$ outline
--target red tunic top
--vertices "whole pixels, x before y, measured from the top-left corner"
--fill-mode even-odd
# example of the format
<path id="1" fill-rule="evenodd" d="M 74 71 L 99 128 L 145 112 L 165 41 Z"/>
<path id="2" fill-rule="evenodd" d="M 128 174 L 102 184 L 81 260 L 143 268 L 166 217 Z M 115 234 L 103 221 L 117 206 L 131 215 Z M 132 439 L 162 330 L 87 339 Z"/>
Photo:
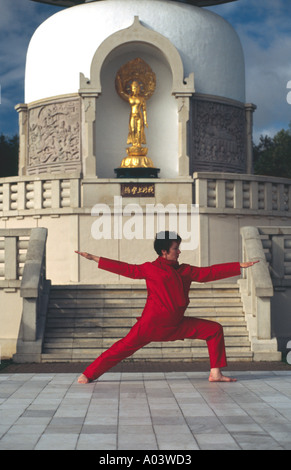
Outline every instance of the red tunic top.
<path id="1" fill-rule="evenodd" d="M 241 271 L 239 262 L 228 263 L 213 265 L 209 267 L 198 267 L 171 261 L 159 256 L 154 262 L 148 262 L 138 265 L 100 257 L 98 267 L 107 271 L 127 277 L 135 279 L 145 279 L 148 293 L 146 304 L 142 313 L 142 321 L 146 323 L 150 322 L 152 325 L 172 327 L 179 324 L 189 303 L 189 293 L 191 282 L 208 282 L 239 275 Z"/>

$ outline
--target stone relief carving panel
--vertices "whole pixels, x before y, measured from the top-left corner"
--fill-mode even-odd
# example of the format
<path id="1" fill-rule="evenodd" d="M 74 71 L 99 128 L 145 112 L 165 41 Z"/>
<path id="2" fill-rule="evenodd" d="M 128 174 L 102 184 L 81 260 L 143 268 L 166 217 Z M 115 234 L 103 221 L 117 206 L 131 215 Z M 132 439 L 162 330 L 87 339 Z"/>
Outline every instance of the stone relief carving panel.
<path id="1" fill-rule="evenodd" d="M 243 107 L 236 106 L 215 101 L 194 99 L 191 104 L 191 139 L 190 146 L 191 150 L 190 163 L 190 168 L 191 174 L 196 171 L 210 171 L 233 172 L 244 173 L 246 168 L 246 148 L 245 111 Z"/>
<path id="2" fill-rule="evenodd" d="M 80 102 L 78 98 L 70 101 L 55 102 L 41 105 L 29 109 L 28 146 L 28 155 L 27 170 L 28 174 L 63 172 L 81 171 L 81 131 Z"/>

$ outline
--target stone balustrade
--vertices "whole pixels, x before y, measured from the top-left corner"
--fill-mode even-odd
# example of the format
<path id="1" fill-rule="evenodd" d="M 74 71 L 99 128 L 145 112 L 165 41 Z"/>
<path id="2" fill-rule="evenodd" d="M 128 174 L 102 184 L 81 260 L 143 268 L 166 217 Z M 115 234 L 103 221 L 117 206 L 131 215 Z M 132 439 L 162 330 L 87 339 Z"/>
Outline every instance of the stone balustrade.
<path id="1" fill-rule="evenodd" d="M 20 287 L 29 241 L 31 229 L 0 229 L 0 288 L 9 288 Z"/>
<path id="2" fill-rule="evenodd" d="M 19 363 L 25 360 L 38 361 L 40 354 L 45 321 L 50 282 L 46 280 L 46 250 L 47 228 L 33 228 L 31 229 L 0 229 L 0 302 L 2 306 L 0 312 L 0 320 L 1 326 L 0 341 L 2 357 L 10 357 L 16 349 L 16 359 Z"/>
<path id="3" fill-rule="evenodd" d="M 274 227 L 260 227 L 258 228 L 267 261 L 269 262 L 272 281 L 274 287 L 291 287 L 291 227 Z"/>
<path id="4" fill-rule="evenodd" d="M 8 216 L 16 213 L 27 213 L 27 211 L 58 210 L 56 211 L 79 207 L 80 203 L 79 191 L 80 185 L 79 179 L 62 176 L 51 175 L 48 177 L 38 177 L 34 180 L 29 177 L 20 177 L 2 178 L 0 181 L 0 214 Z"/>
<path id="5" fill-rule="evenodd" d="M 281 354 L 278 350 L 278 346 L 276 338 L 272 338 L 271 325 L 271 299 L 274 293 L 272 281 L 270 274 L 258 228 L 249 226 L 241 228 L 243 261 L 252 261 L 259 260 L 259 263 L 247 269 L 243 269 L 243 279 L 239 280 L 242 301 L 248 326 L 249 336 L 255 361 L 264 360 L 281 360 Z"/>
<path id="6" fill-rule="evenodd" d="M 43 228 L 35 228 L 31 230 L 29 242 L 23 273 L 20 290 L 21 296 L 23 300 L 22 327 L 22 335 L 19 336 L 24 342 L 37 340 L 40 317 L 46 313 L 42 310 L 41 305 L 42 297 L 46 288 L 46 249 L 47 229 Z"/>
<path id="7" fill-rule="evenodd" d="M 226 173 L 220 173 L 200 172 L 194 173 L 195 195 L 195 203 L 198 204 L 202 212 L 213 212 L 218 213 L 222 211 L 225 213 L 240 213 L 272 215 L 284 215 L 290 217 L 291 205 L 291 180 L 283 178 L 271 177 L 255 175 L 245 175 Z"/>
<path id="8" fill-rule="evenodd" d="M 268 177 L 256 175 L 247 175 L 224 173 L 198 172 L 193 175 L 194 188 L 193 200 L 199 206 L 202 213 L 218 213 L 222 211 L 226 214 L 241 213 L 285 216 L 290 218 L 291 206 L 291 180 L 283 178 Z M 82 186 L 85 182 L 78 175 L 69 177 L 64 174 L 55 175 L 38 176 L 35 180 L 28 176 L 4 178 L 0 179 L 0 216 L 12 215 L 20 211 L 28 211 L 59 210 L 64 211 L 76 208 L 81 208 L 85 205 L 81 199 Z M 104 183 L 119 185 L 125 181 L 113 179 L 104 180 L 96 178 L 95 182 L 89 181 L 97 194 L 99 186 L 104 194 Z M 171 182 L 174 180 L 158 180 L 153 183 L 162 184 Z"/>

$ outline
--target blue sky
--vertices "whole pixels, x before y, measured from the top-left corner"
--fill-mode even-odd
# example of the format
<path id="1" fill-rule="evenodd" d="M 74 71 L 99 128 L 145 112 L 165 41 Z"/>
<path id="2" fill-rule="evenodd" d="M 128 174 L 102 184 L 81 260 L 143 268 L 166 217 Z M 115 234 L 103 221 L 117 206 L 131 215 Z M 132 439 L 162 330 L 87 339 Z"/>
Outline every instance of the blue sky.
<path id="1" fill-rule="evenodd" d="M 231 3 L 209 8 L 211 10 L 225 18 L 234 28 L 240 37 L 245 57 L 246 79 L 246 102 L 253 102 L 257 107 L 254 116 L 254 141 L 258 140 L 261 134 L 273 135 L 282 128 L 287 129 L 291 120 L 291 105 L 287 103 L 286 97 L 288 92 L 287 84 L 291 79 L 291 0 L 239 0 Z"/>
<path id="2" fill-rule="evenodd" d="M 291 118 L 291 105 L 287 103 L 287 82 L 291 80 L 291 0 L 239 0 L 235 2 L 208 8 L 228 20 L 239 35 L 245 55 L 246 73 L 246 102 L 256 103 L 257 109 L 254 115 L 254 139 L 256 142 L 261 134 L 273 135 L 279 130 L 283 128 L 287 129 Z M 26 51 L 31 37 L 38 26 L 48 17 L 60 10 L 60 8 L 34 2 L 30 0 L 0 0 L 0 77 L 1 93 L 0 116 L 0 133 L 11 135 L 18 133 L 18 115 L 14 109 L 15 105 L 24 101 L 24 79 Z"/>

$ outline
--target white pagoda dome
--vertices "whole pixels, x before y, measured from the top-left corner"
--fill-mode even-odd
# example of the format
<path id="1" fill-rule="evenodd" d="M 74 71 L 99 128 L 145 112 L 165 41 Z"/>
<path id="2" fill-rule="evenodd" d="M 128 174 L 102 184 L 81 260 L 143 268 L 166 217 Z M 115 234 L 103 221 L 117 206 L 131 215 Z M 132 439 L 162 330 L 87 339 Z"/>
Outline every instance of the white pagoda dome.
<path id="1" fill-rule="evenodd" d="M 91 61 L 96 50 L 106 38 L 118 31 L 127 28 L 133 23 L 134 17 L 138 16 L 141 24 L 169 39 L 179 52 L 183 63 L 185 77 L 194 71 L 195 79 L 195 92 L 219 96 L 245 102 L 244 58 L 240 40 L 231 25 L 217 14 L 203 8 L 183 3 L 164 0 L 105 0 L 86 3 L 59 11 L 40 25 L 32 37 L 27 54 L 25 85 L 25 103 L 53 96 L 78 92 L 80 72 L 89 77 Z"/>

